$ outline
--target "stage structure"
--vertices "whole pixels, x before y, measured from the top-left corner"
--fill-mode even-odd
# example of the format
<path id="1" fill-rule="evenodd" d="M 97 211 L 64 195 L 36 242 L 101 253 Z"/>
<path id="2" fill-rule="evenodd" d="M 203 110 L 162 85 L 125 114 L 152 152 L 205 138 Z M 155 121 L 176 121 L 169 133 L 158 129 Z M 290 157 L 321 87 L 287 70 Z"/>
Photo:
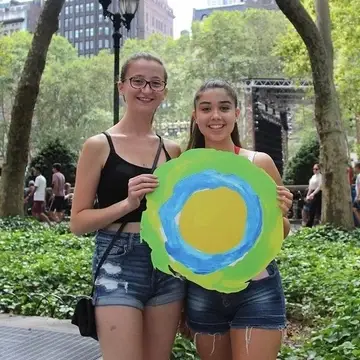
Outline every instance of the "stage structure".
<path id="1" fill-rule="evenodd" d="M 288 158 L 287 151 L 288 135 L 292 128 L 291 121 L 291 113 L 295 106 L 300 105 L 310 105 L 312 102 L 311 92 L 313 88 L 311 81 L 301 81 L 297 82 L 285 79 L 243 79 L 236 85 L 239 95 L 239 99 L 241 103 L 241 115 L 238 122 L 242 145 L 249 149 L 268 153 L 273 159 L 281 175 Z"/>

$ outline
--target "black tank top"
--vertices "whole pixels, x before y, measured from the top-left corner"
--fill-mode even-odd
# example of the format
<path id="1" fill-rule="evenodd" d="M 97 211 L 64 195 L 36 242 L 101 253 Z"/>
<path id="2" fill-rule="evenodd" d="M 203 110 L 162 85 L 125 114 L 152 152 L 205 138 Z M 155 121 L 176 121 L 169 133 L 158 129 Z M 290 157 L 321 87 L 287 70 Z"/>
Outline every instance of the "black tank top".
<path id="1" fill-rule="evenodd" d="M 104 132 L 109 144 L 110 152 L 106 162 L 102 170 L 97 190 L 97 199 L 99 208 L 106 208 L 118 202 L 126 199 L 128 195 L 128 181 L 134 177 L 143 174 L 151 174 L 151 169 L 135 165 L 128 162 L 117 154 L 114 147 L 111 136 L 108 133 Z M 140 222 L 141 218 L 142 212 L 146 210 L 146 200 L 144 197 L 138 208 L 115 221 L 115 223 L 130 222 Z M 166 155 L 166 161 L 170 160 L 171 158 L 164 145 L 161 145 Z M 159 140 L 161 140 L 161 138 L 158 134 Z"/>

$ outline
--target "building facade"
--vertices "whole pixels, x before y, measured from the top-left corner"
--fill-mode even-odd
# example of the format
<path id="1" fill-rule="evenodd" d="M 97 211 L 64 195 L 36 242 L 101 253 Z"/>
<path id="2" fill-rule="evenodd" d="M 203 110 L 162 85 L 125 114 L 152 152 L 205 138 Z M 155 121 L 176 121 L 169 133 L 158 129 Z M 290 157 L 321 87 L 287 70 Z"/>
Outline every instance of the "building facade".
<path id="1" fill-rule="evenodd" d="M 207 3 L 208 7 L 213 7 L 222 6 L 231 5 L 242 4 L 246 1 L 244 0 L 207 0 Z"/>
<path id="2" fill-rule="evenodd" d="M 256 9 L 278 10 L 275 0 L 214 0 L 208 0 L 208 3 L 215 3 L 217 4 L 207 8 L 199 9 L 193 9 L 193 21 L 201 21 L 215 11 L 244 11 L 251 8 Z M 234 4 L 229 4 L 232 2 Z"/>
<path id="3" fill-rule="evenodd" d="M 41 12 L 41 7 L 42 1 L 40 0 L 25 1 L 7 0 L 0 0 L 0 35 L 8 35 L 16 31 L 25 30 L 30 32 L 34 32 L 36 27 L 37 21 Z"/>
<path id="4" fill-rule="evenodd" d="M 59 19 L 59 33 L 66 38 L 77 48 L 79 55 L 90 56 L 95 55 L 100 51 L 104 49 L 111 49 L 113 45 L 112 37 L 113 29 L 112 22 L 108 19 L 104 19 L 102 7 L 97 0 L 66 0 Z M 120 30 L 122 34 L 121 47 L 127 38 L 137 38 L 144 39 L 154 32 L 158 32 L 172 37 L 174 15 L 173 17 L 172 9 L 168 5 L 166 0 L 140 0 L 139 8 L 132 22 L 130 31 L 127 31 L 123 26 Z M 119 11 L 119 5 L 118 1 L 113 1 L 108 10 L 114 13 Z"/>
<path id="5" fill-rule="evenodd" d="M 173 28 L 174 16 L 172 8 L 168 4 L 167 0 L 141 0 L 139 4 L 143 4 L 144 8 L 144 16 L 142 17 L 144 26 L 144 39 L 154 33 L 160 33 L 166 36 L 173 37 Z"/>

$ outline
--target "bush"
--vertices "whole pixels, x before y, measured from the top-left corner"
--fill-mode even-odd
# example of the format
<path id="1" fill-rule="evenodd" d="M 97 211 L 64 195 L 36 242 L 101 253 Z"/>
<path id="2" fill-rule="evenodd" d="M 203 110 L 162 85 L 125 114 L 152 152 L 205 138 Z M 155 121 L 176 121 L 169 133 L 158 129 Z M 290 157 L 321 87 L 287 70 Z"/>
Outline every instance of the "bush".
<path id="1" fill-rule="evenodd" d="M 319 163 L 319 153 L 320 149 L 319 142 L 317 138 L 307 138 L 301 146 L 297 153 L 295 155 L 289 162 L 285 170 L 284 181 L 286 184 L 307 185 L 312 174 L 312 168 L 315 163 Z"/>
<path id="2" fill-rule="evenodd" d="M 32 168 L 36 165 L 40 165 L 42 169 L 42 173 L 45 177 L 47 181 L 47 185 L 50 186 L 52 182 L 52 165 L 55 163 L 60 163 L 62 168 L 61 171 L 64 175 L 67 182 L 74 184 L 75 180 L 75 175 L 77 159 L 78 158 L 76 154 L 72 152 L 69 148 L 58 139 L 56 139 L 46 144 L 32 160 L 30 164 L 30 168 Z M 29 176 L 28 180 L 33 179 L 33 176 Z"/>
<path id="3" fill-rule="evenodd" d="M 296 322 L 310 327 L 311 338 L 302 337 L 283 348 L 279 359 L 286 360 L 314 359 L 323 360 L 354 360 L 360 358 L 360 230 L 349 232 L 326 226 L 299 231 L 285 240 L 283 250 L 278 259 L 287 301 L 288 315 L 290 322 Z M 28 315 L 53 316 L 59 318 L 69 318 L 72 313 L 76 297 L 83 294 L 89 294 L 91 287 L 91 260 L 93 248 L 93 240 L 89 237 L 77 237 L 69 233 L 65 226 L 49 229 L 38 223 L 17 218 L 0 220 L 0 261 L 2 268 L 0 275 L 0 312 Z M 178 335 L 171 359 L 198 359 L 194 345 Z"/>

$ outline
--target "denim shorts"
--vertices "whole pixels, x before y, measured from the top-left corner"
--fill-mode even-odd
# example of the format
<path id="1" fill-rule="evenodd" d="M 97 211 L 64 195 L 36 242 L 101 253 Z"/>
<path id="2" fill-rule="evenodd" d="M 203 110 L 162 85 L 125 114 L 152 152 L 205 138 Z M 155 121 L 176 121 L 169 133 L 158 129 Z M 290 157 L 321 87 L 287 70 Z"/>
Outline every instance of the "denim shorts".
<path id="1" fill-rule="evenodd" d="M 267 268 L 269 276 L 260 280 L 251 280 L 247 288 L 236 293 L 227 294 L 205 289 L 193 283 L 188 283 L 187 310 L 187 323 L 191 330 L 196 333 L 217 334 L 222 334 L 227 332 L 231 329 L 245 329 L 249 328 L 270 329 L 276 329 L 281 330 L 286 327 L 286 322 L 285 299 L 280 276 L 276 263 L 273 260 Z"/>
<path id="2" fill-rule="evenodd" d="M 151 259 L 151 250 L 147 244 L 141 241 L 139 233 L 128 233 L 124 232 L 119 235 L 107 258 L 101 268 L 100 273 L 95 283 L 95 289 L 93 299 L 94 305 L 99 306 L 128 306 L 143 310 L 145 306 L 153 306 L 162 305 L 181 300 L 185 298 L 185 284 L 183 280 L 163 273 L 153 267 Z M 97 265 L 115 233 L 101 230 L 96 234 L 96 243 L 93 261 L 93 276 L 95 273 Z"/>

